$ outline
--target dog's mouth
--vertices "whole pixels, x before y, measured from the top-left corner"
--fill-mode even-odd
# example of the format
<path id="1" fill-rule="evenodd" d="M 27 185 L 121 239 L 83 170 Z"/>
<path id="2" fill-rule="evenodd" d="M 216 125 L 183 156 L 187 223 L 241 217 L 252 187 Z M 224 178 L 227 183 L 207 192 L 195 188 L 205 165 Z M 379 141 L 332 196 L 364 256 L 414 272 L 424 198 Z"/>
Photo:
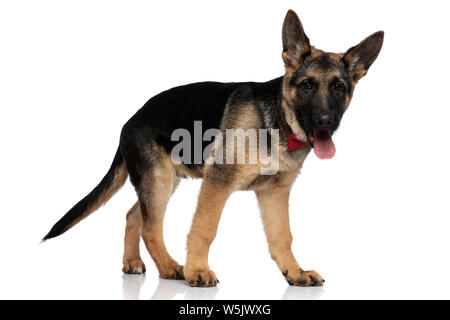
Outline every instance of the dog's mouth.
<path id="1" fill-rule="evenodd" d="M 313 148 L 316 155 L 319 159 L 330 159 L 334 157 L 336 150 L 332 138 L 332 131 L 325 129 L 314 129 L 309 131 L 308 136 L 308 142 Z"/>

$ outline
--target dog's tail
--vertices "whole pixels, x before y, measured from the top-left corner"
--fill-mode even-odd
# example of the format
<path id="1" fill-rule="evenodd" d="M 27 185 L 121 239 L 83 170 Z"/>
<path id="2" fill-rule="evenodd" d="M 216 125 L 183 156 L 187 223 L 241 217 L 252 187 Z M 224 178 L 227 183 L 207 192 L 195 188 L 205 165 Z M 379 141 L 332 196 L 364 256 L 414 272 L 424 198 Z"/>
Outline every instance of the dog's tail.
<path id="1" fill-rule="evenodd" d="M 61 235 L 83 219 L 103 205 L 125 184 L 128 174 L 123 158 L 118 149 L 116 154 L 109 170 L 105 176 L 97 186 L 85 197 L 80 201 L 61 218 L 52 228 L 49 232 L 42 240 L 44 241 Z"/>

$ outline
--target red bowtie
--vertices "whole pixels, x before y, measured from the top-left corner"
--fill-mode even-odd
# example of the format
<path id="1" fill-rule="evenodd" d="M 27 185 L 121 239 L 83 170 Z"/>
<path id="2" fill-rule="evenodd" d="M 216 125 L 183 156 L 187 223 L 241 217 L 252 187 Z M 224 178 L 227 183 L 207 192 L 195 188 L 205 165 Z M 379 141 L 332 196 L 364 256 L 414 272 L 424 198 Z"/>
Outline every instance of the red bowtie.
<path id="1" fill-rule="evenodd" d="M 288 150 L 291 151 L 295 150 L 304 146 L 305 144 L 306 146 L 306 142 L 298 140 L 293 132 L 289 137 L 288 142 Z"/>

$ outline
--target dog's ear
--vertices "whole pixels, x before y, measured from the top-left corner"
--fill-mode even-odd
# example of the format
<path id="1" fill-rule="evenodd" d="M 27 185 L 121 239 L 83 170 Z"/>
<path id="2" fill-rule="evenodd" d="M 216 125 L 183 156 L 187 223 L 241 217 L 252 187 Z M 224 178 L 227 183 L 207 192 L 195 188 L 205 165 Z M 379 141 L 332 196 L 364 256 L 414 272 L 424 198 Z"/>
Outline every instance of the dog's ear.
<path id="1" fill-rule="evenodd" d="M 282 55 L 286 68 L 298 69 L 300 65 L 306 57 L 309 53 L 310 55 L 311 49 L 308 37 L 305 35 L 303 27 L 297 15 L 293 10 L 289 10 L 286 15 L 283 25 L 282 35 L 283 47 L 283 51 Z"/>
<path id="2" fill-rule="evenodd" d="M 370 67 L 377 57 L 382 47 L 384 36 L 384 31 L 378 31 L 365 39 L 359 44 L 351 48 L 344 54 L 343 59 L 346 66 L 347 70 L 352 77 L 355 82 L 362 78 L 367 72 Z"/>

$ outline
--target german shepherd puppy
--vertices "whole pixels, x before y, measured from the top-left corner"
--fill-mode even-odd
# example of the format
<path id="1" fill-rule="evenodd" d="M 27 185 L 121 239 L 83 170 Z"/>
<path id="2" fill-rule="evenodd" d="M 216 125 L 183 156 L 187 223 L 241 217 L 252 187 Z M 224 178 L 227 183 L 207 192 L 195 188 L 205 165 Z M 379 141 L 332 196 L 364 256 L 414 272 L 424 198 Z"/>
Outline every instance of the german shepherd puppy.
<path id="1" fill-rule="evenodd" d="M 332 137 L 349 105 L 356 84 L 367 72 L 381 50 L 384 35 L 383 31 L 376 32 L 344 53 L 328 53 L 312 47 L 296 13 L 291 10 L 286 15 L 282 29 L 283 57 L 286 73 L 281 77 L 262 83 L 249 82 L 235 83 L 201 82 L 173 88 L 151 98 L 123 127 L 117 152 L 108 173 L 93 190 L 56 223 L 43 240 L 59 236 L 100 207 L 113 196 L 126 181 L 128 174 L 139 198 L 127 214 L 123 263 L 123 272 L 135 274 L 146 272 L 140 256 L 139 245 L 141 235 L 162 279 L 185 279 L 190 286 L 214 287 L 219 281 L 208 265 L 208 252 L 216 233 L 222 210 L 228 197 L 235 190 L 253 190 L 257 197 L 271 256 L 290 285 L 301 286 L 321 286 L 325 280 L 316 272 L 302 270 L 291 251 L 292 237 L 289 224 L 288 206 L 290 190 L 311 148 L 320 159 L 332 158 L 336 152 Z M 279 157 L 277 173 L 270 175 L 261 174 L 261 164 L 217 164 L 202 160 L 196 164 L 175 162 L 170 153 L 175 145 L 170 136 L 178 127 L 193 133 L 195 120 L 201 120 L 204 129 L 217 128 L 222 131 L 228 128 L 239 129 L 276 129 L 279 135 L 278 153 Z M 203 179 L 196 210 L 187 240 L 187 258 L 184 268 L 168 254 L 163 239 L 163 219 L 168 201 L 181 179 L 187 177 Z"/>

